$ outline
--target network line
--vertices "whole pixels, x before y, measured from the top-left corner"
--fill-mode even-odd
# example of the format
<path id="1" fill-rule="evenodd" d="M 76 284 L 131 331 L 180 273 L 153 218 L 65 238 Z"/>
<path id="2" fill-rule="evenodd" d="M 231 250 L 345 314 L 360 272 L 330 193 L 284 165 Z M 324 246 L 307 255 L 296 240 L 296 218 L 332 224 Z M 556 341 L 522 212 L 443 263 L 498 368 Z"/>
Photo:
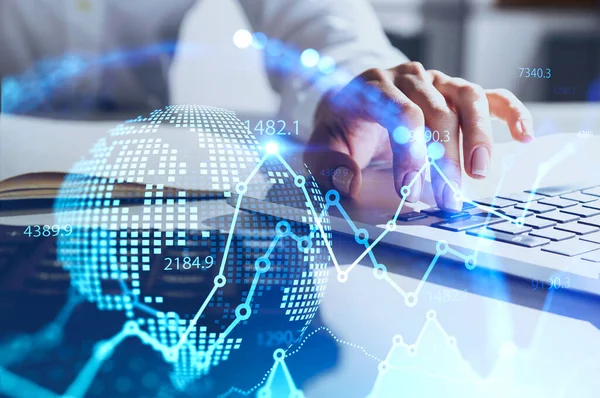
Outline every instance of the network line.
<path id="1" fill-rule="evenodd" d="M 340 338 L 328 327 L 322 326 L 312 331 L 304 337 L 294 350 L 286 352 L 280 348 L 274 351 L 274 363 L 262 378 L 260 382 L 248 389 L 244 390 L 233 386 L 217 397 L 226 398 L 235 393 L 245 397 L 258 390 L 257 397 L 269 397 L 275 374 L 281 367 L 291 396 L 302 396 L 296 386 L 285 361 L 299 352 L 306 343 L 314 336 L 323 332 L 328 333 L 336 342 L 361 351 L 365 356 L 377 362 L 378 366 L 378 375 L 369 398 L 374 398 L 381 382 L 383 375 L 391 370 L 400 371 L 415 371 L 431 378 L 442 379 L 456 383 L 490 382 L 491 381 L 498 382 L 507 381 L 502 379 L 489 379 L 483 380 L 459 379 L 436 373 L 429 372 L 421 367 L 413 365 L 391 365 L 391 359 L 396 350 L 402 349 L 407 351 L 412 356 L 417 355 L 419 346 L 422 342 L 424 334 L 428 327 L 433 326 L 439 330 L 448 345 L 459 362 L 465 363 L 458 348 L 456 339 L 447 332 L 437 319 L 436 310 L 429 310 L 426 315 L 426 320 L 413 344 L 406 343 L 401 335 L 397 334 L 393 337 L 391 346 L 383 359 L 369 352 L 362 346 Z"/>
<path id="2" fill-rule="evenodd" d="M 122 330 L 107 341 L 97 343 L 92 356 L 76 377 L 63 397 L 65 398 L 80 397 L 84 395 L 104 361 L 111 356 L 117 346 L 129 336 L 136 336 L 144 343 L 161 352 L 166 361 L 173 362 L 177 361 L 179 349 L 188 342 L 187 338 L 215 293 L 227 283 L 224 273 L 224 266 L 227 255 L 234 233 L 238 215 L 243 197 L 246 192 L 248 184 L 258 172 L 270 155 L 266 154 L 259 162 L 244 182 L 237 184 L 236 189 L 239 195 L 226 244 L 226 250 L 219 274 L 214 279 L 214 285 L 193 319 L 176 344 L 170 347 L 161 343 L 145 332 L 141 331 L 135 321 L 127 321 Z M 256 273 L 245 301 L 237 307 L 235 311 L 236 317 L 216 341 L 211 344 L 206 352 L 200 351 L 194 354 L 194 358 L 203 357 L 204 360 L 193 364 L 199 367 L 210 366 L 210 360 L 215 349 L 222 344 L 227 337 L 237 326 L 241 322 L 249 319 L 252 312 L 250 304 L 253 298 L 260 276 L 270 270 L 271 263 L 269 258 L 281 238 L 287 236 L 296 241 L 300 251 L 308 252 L 311 248 L 310 237 L 299 237 L 291 231 L 291 225 L 286 221 L 279 221 L 276 227 L 276 233 L 264 256 L 259 257 L 255 262 Z M 313 214 L 317 214 L 304 185 L 306 181 L 303 176 L 295 175 L 294 179 L 295 185 L 301 187 L 310 204 Z M 17 383 L 21 379 L 7 370 L 0 368 L 10 379 Z M 320 219 L 316 221 L 320 228 L 323 238 L 327 239 Z M 195 346 L 187 344 L 191 351 L 195 352 Z"/>
<path id="3" fill-rule="evenodd" d="M 414 307 L 417 303 L 419 293 L 433 270 L 440 256 L 449 253 L 463 260 L 467 269 L 472 271 L 476 266 L 476 249 L 472 255 L 466 255 L 452 248 L 444 241 L 438 241 L 436 245 L 436 253 L 414 292 L 406 292 L 390 278 L 384 265 L 377 262 L 372 250 L 386 234 L 396 229 L 396 221 L 409 194 L 412 185 L 429 166 L 434 167 L 458 197 L 474 206 L 513 223 L 522 223 L 522 217 L 512 218 L 496 211 L 492 208 L 478 204 L 464 197 L 459 189 L 449 182 L 443 172 L 432 159 L 425 163 L 413 180 L 401 190 L 402 198 L 394 216 L 388 223 L 380 235 L 370 244 L 367 230 L 358 229 L 339 202 L 339 193 L 333 189 L 326 193 L 326 203 L 321 213 L 317 213 L 305 185 L 306 181 L 304 176 L 297 174 L 278 152 L 266 154 L 257 164 L 245 181 L 237 184 L 236 189 L 238 196 L 230 230 L 226 244 L 227 250 L 231 243 L 242 201 L 248 185 L 270 156 L 274 155 L 291 174 L 297 187 L 301 188 L 313 217 L 338 273 L 338 282 L 346 282 L 349 273 L 364 257 L 369 256 L 374 267 L 374 274 L 377 279 L 383 279 L 404 297 L 407 306 Z M 213 287 L 194 317 L 175 345 L 170 347 L 162 344 L 143 331 L 132 321 L 126 323 L 124 329 L 106 342 L 94 354 L 69 388 L 65 397 L 79 397 L 85 393 L 103 362 L 126 337 L 137 336 L 144 343 L 161 352 L 166 361 L 173 362 L 177 361 L 179 351 L 185 343 L 193 353 L 196 348 L 188 342 L 187 338 L 215 293 L 227 283 L 224 273 L 225 260 L 222 260 L 219 274 L 215 278 Z M 258 258 L 255 263 L 256 272 L 247 299 L 236 308 L 236 318 L 207 350 L 197 352 L 194 358 L 204 357 L 195 366 L 209 366 L 211 357 L 215 349 L 222 344 L 226 338 L 240 322 L 249 319 L 251 312 L 250 304 L 261 275 L 270 269 L 269 257 L 282 236 L 288 236 L 296 241 L 300 250 L 311 248 L 303 247 L 301 243 L 311 237 L 298 237 L 290 231 L 290 224 L 286 221 L 280 221 L 276 228 L 276 234 L 264 256 Z M 331 206 L 335 206 L 354 232 L 357 243 L 362 243 L 366 250 L 349 266 L 342 271 L 322 224 L 322 220 Z M 572 146 L 568 146 L 553 159 L 541 165 L 539 174 L 545 174 L 563 158 L 571 154 L 574 150 Z M 7 370 L 0 368 L 0 372 L 17 383 L 22 379 Z M 539 175 L 531 191 L 534 192 L 544 175 Z M 65 315 L 59 315 L 58 319 L 66 320 Z M 223 253 L 226 260 L 228 250 Z M 279 365 L 287 369 L 284 363 Z M 149 306 L 146 311 L 152 310 Z"/>

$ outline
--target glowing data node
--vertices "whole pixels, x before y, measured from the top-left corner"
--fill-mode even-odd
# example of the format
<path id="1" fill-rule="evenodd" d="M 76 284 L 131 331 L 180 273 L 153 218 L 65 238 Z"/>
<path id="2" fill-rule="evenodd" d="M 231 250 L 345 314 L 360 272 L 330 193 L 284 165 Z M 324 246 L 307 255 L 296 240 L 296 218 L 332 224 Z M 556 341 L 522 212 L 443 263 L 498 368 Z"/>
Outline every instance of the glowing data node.
<path id="1" fill-rule="evenodd" d="M 290 226 L 289 222 L 285 221 L 279 221 L 276 226 L 276 230 L 277 234 L 281 237 L 286 236 L 289 234 L 291 226 Z"/>
<path id="2" fill-rule="evenodd" d="M 214 283 L 217 288 L 221 288 L 221 287 L 225 286 L 226 282 L 226 277 L 223 275 L 217 275 L 214 279 Z"/>
<path id="3" fill-rule="evenodd" d="M 249 319 L 249 318 L 251 314 L 251 310 L 250 305 L 244 303 L 237 306 L 235 312 L 237 318 L 243 321 Z"/>
<path id="4" fill-rule="evenodd" d="M 271 390 L 267 387 L 265 387 L 260 390 L 259 391 L 257 395 L 258 398 L 270 398 L 272 397 Z"/>
<path id="5" fill-rule="evenodd" d="M 445 150 L 445 149 L 442 143 L 438 142 L 434 142 L 430 144 L 429 144 L 427 148 L 427 152 L 431 160 L 434 161 L 440 159 L 444 156 Z"/>
<path id="6" fill-rule="evenodd" d="M 395 335 L 393 338 L 393 344 L 394 346 L 398 346 L 402 345 L 404 341 L 402 336 L 400 335 Z"/>
<path id="7" fill-rule="evenodd" d="M 259 272 L 263 273 L 269 271 L 271 264 L 270 260 L 268 258 L 264 257 L 259 257 L 255 262 L 255 267 L 257 272 Z"/>
<path id="8" fill-rule="evenodd" d="M 339 204 L 340 196 L 338 191 L 334 190 L 329 190 L 326 194 L 325 196 L 327 205 L 335 205 Z"/>
<path id="9" fill-rule="evenodd" d="M 392 133 L 392 139 L 399 144 L 404 144 L 408 143 L 412 135 L 411 131 L 407 128 L 403 126 L 397 126 Z"/>
<path id="10" fill-rule="evenodd" d="M 336 64 L 335 59 L 329 56 L 323 56 L 320 60 L 318 64 L 318 70 L 324 74 L 330 74 L 334 72 L 336 68 Z"/>
<path id="11" fill-rule="evenodd" d="M 476 260 L 474 256 L 470 256 L 465 259 L 465 267 L 469 270 L 473 270 L 477 265 Z"/>
<path id="12" fill-rule="evenodd" d="M 128 333 L 133 333 L 138 331 L 139 329 L 139 328 L 138 324 L 134 321 L 130 320 L 131 321 L 127 321 L 124 326 L 124 331 Z"/>
<path id="13" fill-rule="evenodd" d="M 429 310 L 427 313 L 427 319 L 430 320 L 435 320 L 437 315 L 437 314 L 435 310 Z"/>
<path id="14" fill-rule="evenodd" d="M 438 241 L 436 245 L 436 249 L 437 253 L 441 255 L 446 253 L 448 249 L 448 243 L 445 241 L 442 240 Z"/>
<path id="15" fill-rule="evenodd" d="M 367 244 L 368 242 L 369 235 L 367 230 L 365 229 L 358 229 L 355 235 L 355 239 L 357 243 L 362 244 Z"/>
<path id="16" fill-rule="evenodd" d="M 305 50 L 301 53 L 300 60 L 301 62 L 304 67 L 311 68 L 315 66 L 319 63 L 320 57 L 319 53 L 315 50 L 311 48 Z"/>
<path id="17" fill-rule="evenodd" d="M 246 193 L 247 189 L 247 185 L 245 183 L 241 182 L 240 181 L 237 185 L 236 183 L 236 192 L 241 195 Z"/>
<path id="18" fill-rule="evenodd" d="M 278 144 L 274 142 L 270 142 L 266 144 L 265 149 L 268 154 L 277 154 L 279 150 Z"/>
<path id="19" fill-rule="evenodd" d="M 385 265 L 381 264 L 377 264 L 374 269 L 373 271 L 374 275 L 375 278 L 380 280 L 384 279 L 387 275 L 387 269 Z"/>
<path id="20" fill-rule="evenodd" d="M 233 42 L 235 46 L 241 49 L 245 49 L 249 47 L 253 42 L 253 38 L 251 33 L 247 30 L 243 29 L 239 29 L 241 30 L 236 31 L 233 36 Z"/>
<path id="21" fill-rule="evenodd" d="M 410 356 L 414 356 L 416 355 L 417 349 L 416 345 L 413 344 L 408 347 L 408 353 Z"/>
<path id="22" fill-rule="evenodd" d="M 304 176 L 299 175 L 294 178 L 294 182 L 296 186 L 301 188 L 302 187 L 306 184 L 306 180 Z"/>
<path id="23" fill-rule="evenodd" d="M 450 347 L 455 347 L 457 343 L 456 338 L 454 337 L 448 337 L 447 342 Z"/>
<path id="24" fill-rule="evenodd" d="M 413 307 L 417 305 L 418 299 L 417 294 L 413 292 L 409 293 L 407 293 L 405 297 L 405 304 L 409 307 Z"/>
<path id="25" fill-rule="evenodd" d="M 310 250 L 312 246 L 312 240 L 308 237 L 303 237 L 298 239 L 298 249 L 304 253 L 308 253 Z"/>
<path id="26" fill-rule="evenodd" d="M 389 369 L 389 364 L 385 361 L 383 361 L 379 363 L 378 367 L 378 371 L 381 373 L 386 373 Z"/>
<path id="27" fill-rule="evenodd" d="M 409 187 L 407 186 L 403 186 L 400 191 L 401 196 L 404 198 L 408 197 L 410 195 L 411 191 Z"/>
<path id="28" fill-rule="evenodd" d="M 344 271 L 339 271 L 337 276 L 338 282 L 343 283 L 347 281 L 348 277 L 348 273 Z"/>
<path id="29" fill-rule="evenodd" d="M 391 220 L 387 222 L 386 227 L 387 231 L 388 231 L 392 232 L 396 230 L 397 225 L 395 221 L 393 220 Z"/>
<path id="30" fill-rule="evenodd" d="M 273 353 L 273 357 L 275 361 L 280 362 L 285 358 L 285 350 L 280 348 L 277 348 Z"/>
<path id="31" fill-rule="evenodd" d="M 267 42 L 267 37 L 264 33 L 260 32 L 255 32 L 253 35 L 252 45 L 255 49 L 260 50 L 264 49 L 265 46 Z"/>

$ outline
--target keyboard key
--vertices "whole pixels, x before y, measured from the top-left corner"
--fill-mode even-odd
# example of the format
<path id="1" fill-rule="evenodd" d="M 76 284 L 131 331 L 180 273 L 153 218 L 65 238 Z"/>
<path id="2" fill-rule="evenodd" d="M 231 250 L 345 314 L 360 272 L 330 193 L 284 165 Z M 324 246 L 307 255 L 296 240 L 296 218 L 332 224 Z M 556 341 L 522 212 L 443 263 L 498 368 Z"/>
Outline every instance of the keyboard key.
<path id="1" fill-rule="evenodd" d="M 555 212 L 541 214 L 537 216 L 544 219 L 552 220 L 550 221 L 555 221 L 558 223 L 566 223 L 579 220 L 580 218 L 578 216 L 561 212 L 557 211 L 553 211 Z"/>
<path id="2" fill-rule="evenodd" d="M 585 207 L 593 208 L 594 209 L 599 209 L 600 211 L 600 200 L 595 200 L 597 201 L 590 202 L 582 205 Z"/>
<path id="3" fill-rule="evenodd" d="M 545 196 L 549 196 L 550 197 L 555 196 L 559 196 L 563 195 L 580 190 L 582 185 L 561 185 L 559 186 L 545 187 L 537 189 L 535 193 Z M 531 190 L 527 190 L 526 192 L 531 192 Z"/>
<path id="4" fill-rule="evenodd" d="M 591 225 L 598 227 L 600 227 L 600 215 L 599 215 L 597 216 L 596 216 L 585 218 L 580 221 L 582 224 Z"/>
<path id="5" fill-rule="evenodd" d="M 432 208 L 428 209 L 421 210 L 421 212 L 436 217 L 446 219 L 455 219 L 459 218 L 470 217 L 470 213 L 465 211 L 455 212 L 450 211 L 442 210 L 438 208 Z"/>
<path id="6" fill-rule="evenodd" d="M 490 218 L 488 222 L 486 217 L 477 216 L 473 216 L 469 218 L 463 218 L 435 223 L 431 226 L 444 229 L 456 232 L 463 231 L 469 229 L 481 227 L 487 225 L 491 225 L 495 223 L 502 222 L 502 220 L 497 218 Z"/>
<path id="7" fill-rule="evenodd" d="M 591 234 L 582 236 L 580 239 L 586 241 L 592 242 L 600 244 L 600 232 L 596 232 Z"/>
<path id="8" fill-rule="evenodd" d="M 564 213 L 576 215 L 584 218 L 594 216 L 600 214 L 600 210 L 591 208 L 584 207 L 580 205 L 578 205 L 578 206 L 561 210 Z"/>
<path id="9" fill-rule="evenodd" d="M 565 199 L 558 197 L 549 197 L 547 198 L 539 201 L 539 203 L 557 207 L 560 208 L 566 208 L 571 207 L 577 205 L 577 202 L 571 200 Z"/>
<path id="10" fill-rule="evenodd" d="M 495 231 L 502 232 L 515 235 L 520 234 L 531 231 L 533 228 L 525 226 L 521 226 L 508 222 L 504 221 L 504 222 L 493 225 L 488 227 L 490 229 Z"/>
<path id="11" fill-rule="evenodd" d="M 506 195 L 497 195 L 497 197 L 505 199 L 514 201 L 520 203 L 530 202 L 545 198 L 545 196 L 534 194 L 533 194 L 526 192 L 521 192 L 517 193 L 513 193 Z"/>
<path id="12" fill-rule="evenodd" d="M 466 202 L 463 202 L 462 207 L 463 212 L 465 210 L 466 210 L 477 207 L 474 204 Z"/>
<path id="13" fill-rule="evenodd" d="M 576 235 L 575 233 L 553 229 L 545 229 L 541 230 L 537 230 L 530 233 L 531 236 L 535 236 L 549 239 L 553 241 L 561 241 L 575 237 Z"/>
<path id="14" fill-rule="evenodd" d="M 506 208 L 502 209 L 498 209 L 498 212 L 502 213 L 512 218 L 527 217 L 533 216 L 535 214 L 534 213 L 530 211 L 524 212 L 524 211 L 520 209 L 510 208 Z"/>
<path id="15" fill-rule="evenodd" d="M 438 212 L 442 210 L 437 207 L 431 207 L 433 208 L 429 208 L 421 210 L 421 213 L 424 213 L 430 215 Z"/>
<path id="16" fill-rule="evenodd" d="M 586 235 L 595 232 L 600 231 L 600 228 L 575 222 L 570 223 L 557 225 L 556 229 L 575 233 L 579 235 Z"/>
<path id="17" fill-rule="evenodd" d="M 556 222 L 539 218 L 537 217 L 529 217 L 524 220 L 524 225 L 531 227 L 535 229 L 541 229 L 551 227 L 556 225 Z"/>
<path id="18" fill-rule="evenodd" d="M 581 259 L 589 261 L 594 262 L 600 262 L 600 250 L 594 250 L 596 251 L 589 252 L 583 255 Z"/>
<path id="19" fill-rule="evenodd" d="M 595 250 L 600 249 L 600 245 L 594 243 L 581 240 L 577 239 L 571 239 L 566 241 L 558 242 L 554 242 L 543 247 L 541 250 L 571 257 L 586 253 Z"/>
<path id="20" fill-rule="evenodd" d="M 407 222 L 426 218 L 429 217 L 425 214 L 418 212 L 409 212 L 407 213 L 402 213 L 398 216 L 397 220 Z"/>
<path id="21" fill-rule="evenodd" d="M 498 209 L 515 205 L 517 202 L 510 200 L 508 200 L 497 197 L 496 198 L 488 197 L 489 198 L 477 199 L 479 200 L 474 200 L 474 202 L 491 207 Z"/>
<path id="22" fill-rule="evenodd" d="M 600 197 L 600 186 L 592 188 L 583 190 L 582 192 L 586 194 L 595 196 Z"/>
<path id="23" fill-rule="evenodd" d="M 527 203 L 517 204 L 514 208 L 520 209 L 524 209 L 526 208 L 531 211 L 537 214 L 548 212 L 555 210 L 555 207 L 538 203 L 536 202 L 532 202 L 534 203 Z"/>
<path id="24" fill-rule="evenodd" d="M 587 195 L 580 192 L 574 192 L 566 195 L 562 195 L 561 198 L 576 201 L 582 203 L 586 203 L 591 202 L 597 200 L 595 196 Z"/>
<path id="25" fill-rule="evenodd" d="M 501 232 L 497 232 L 490 230 L 486 228 L 481 228 L 477 229 L 469 230 L 468 229 L 467 234 L 481 237 L 498 241 L 517 245 L 527 247 L 536 247 L 544 245 L 550 242 L 550 240 L 543 238 L 535 237 L 527 235 L 516 235 L 508 234 Z"/>
<path id="26" fill-rule="evenodd" d="M 495 218 L 499 218 L 499 216 L 490 212 L 483 211 L 478 213 L 473 214 L 471 214 L 475 216 L 486 217 Z"/>

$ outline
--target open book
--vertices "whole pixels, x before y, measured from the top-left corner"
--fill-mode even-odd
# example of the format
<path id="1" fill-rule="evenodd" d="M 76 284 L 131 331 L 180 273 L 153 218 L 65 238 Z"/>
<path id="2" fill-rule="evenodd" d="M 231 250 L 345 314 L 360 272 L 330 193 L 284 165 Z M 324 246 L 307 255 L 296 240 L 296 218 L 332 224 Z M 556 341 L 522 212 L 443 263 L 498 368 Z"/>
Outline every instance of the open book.
<path id="1" fill-rule="evenodd" d="M 1 115 L 0 120 L 0 201 L 10 201 L 26 199 L 55 199 L 58 194 L 69 195 L 62 186 L 65 177 L 73 172 L 73 167 L 81 158 L 91 158 L 90 151 L 99 140 L 109 137 L 109 131 L 122 122 L 116 121 L 81 121 L 59 120 L 7 115 Z M 165 176 L 157 175 L 146 175 L 143 180 L 127 181 L 116 184 L 113 191 L 113 198 L 124 197 L 143 197 L 148 184 L 164 184 L 167 196 L 169 191 L 185 190 L 195 196 L 208 196 L 223 197 L 224 191 L 205 186 L 197 186 L 198 181 L 193 178 L 181 178 L 169 185 Z M 173 148 L 198 148 L 198 140 L 194 133 L 170 135 L 170 126 L 161 126 L 161 136 L 168 136 Z M 204 157 L 200 149 L 186 154 L 186 150 L 178 150 L 178 162 L 187 162 L 191 170 Z M 151 158 L 146 166 L 147 169 L 158 168 L 158 157 Z M 86 177 L 109 177 L 100 172 Z M 252 170 L 240 170 L 240 177 L 244 179 L 244 174 Z M 260 173 L 255 177 L 261 182 Z M 192 152 L 195 158 L 190 158 Z"/>

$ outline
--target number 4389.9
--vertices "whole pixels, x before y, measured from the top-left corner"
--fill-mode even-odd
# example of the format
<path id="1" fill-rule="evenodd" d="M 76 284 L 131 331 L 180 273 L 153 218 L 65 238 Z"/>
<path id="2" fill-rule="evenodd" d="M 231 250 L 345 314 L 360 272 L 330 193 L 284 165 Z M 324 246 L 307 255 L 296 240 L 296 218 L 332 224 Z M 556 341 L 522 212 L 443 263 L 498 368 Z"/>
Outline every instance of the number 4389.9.
<path id="1" fill-rule="evenodd" d="M 35 225 L 31 226 L 27 226 L 24 231 L 23 234 L 33 238 L 42 237 L 58 236 L 59 234 L 63 236 L 67 236 L 71 234 L 73 230 L 71 225 L 65 225 L 63 229 L 58 225 Z"/>

